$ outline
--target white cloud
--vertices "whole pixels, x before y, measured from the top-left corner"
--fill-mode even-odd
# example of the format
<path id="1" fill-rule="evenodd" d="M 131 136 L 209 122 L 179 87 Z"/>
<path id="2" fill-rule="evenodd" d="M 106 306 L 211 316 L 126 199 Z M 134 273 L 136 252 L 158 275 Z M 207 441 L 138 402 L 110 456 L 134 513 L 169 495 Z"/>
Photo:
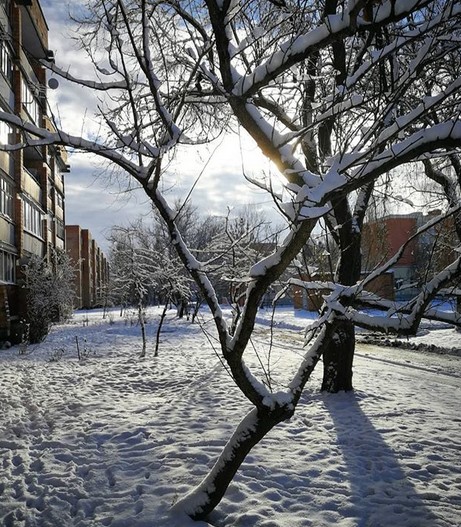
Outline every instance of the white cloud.
<path id="1" fill-rule="evenodd" d="M 250 176 L 259 175 L 264 171 L 269 172 L 270 166 L 260 151 L 247 139 L 242 142 L 235 136 L 226 138 L 209 159 L 215 145 L 204 147 L 199 150 L 190 147 L 184 150 L 170 167 L 166 185 L 172 198 L 179 197 L 184 199 L 189 193 L 194 182 L 201 173 L 200 178 L 191 194 L 192 203 L 205 214 L 226 214 L 228 206 L 235 207 L 249 203 L 257 203 L 266 206 L 271 200 L 266 194 L 249 184 L 244 177 L 244 172 Z M 150 206 L 141 190 L 129 190 L 128 178 L 123 178 L 115 182 L 108 177 L 105 164 L 91 156 L 80 154 L 70 155 L 71 173 L 66 175 L 66 224 L 77 224 L 90 229 L 99 246 L 106 247 L 105 237 L 113 224 L 125 224 L 139 216 L 150 213 Z M 90 73 L 84 53 L 76 49 L 75 43 L 70 37 L 69 9 L 78 8 L 80 3 L 75 0 L 62 3 L 51 0 L 42 0 L 42 6 L 50 29 L 49 46 L 55 53 L 57 64 L 64 69 L 70 68 L 73 73 L 88 77 Z M 97 100 L 88 96 L 88 91 L 74 84 L 60 79 L 58 89 L 48 91 L 51 104 L 63 130 L 77 135 L 97 132 L 97 126 L 94 116 Z M 245 161 L 243 170 L 242 155 Z"/>

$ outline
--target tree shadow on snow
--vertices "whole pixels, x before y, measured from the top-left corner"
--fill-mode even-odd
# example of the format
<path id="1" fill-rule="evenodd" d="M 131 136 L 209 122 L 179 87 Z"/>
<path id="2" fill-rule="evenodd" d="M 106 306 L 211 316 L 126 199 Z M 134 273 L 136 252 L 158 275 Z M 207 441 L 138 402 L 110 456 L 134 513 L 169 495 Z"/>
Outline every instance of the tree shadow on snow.
<path id="1" fill-rule="evenodd" d="M 437 524 L 436 516 L 426 505 L 413 484 L 409 480 L 402 467 L 405 462 L 404 456 L 393 450 L 385 441 L 386 434 L 398 433 L 398 424 L 405 417 L 395 414 L 389 415 L 388 427 L 376 428 L 361 408 L 359 393 L 341 393 L 339 394 L 325 394 L 322 399 L 332 418 L 337 436 L 337 445 L 347 471 L 344 475 L 350 486 L 350 506 L 348 515 L 355 517 L 357 527 L 431 527 Z"/>

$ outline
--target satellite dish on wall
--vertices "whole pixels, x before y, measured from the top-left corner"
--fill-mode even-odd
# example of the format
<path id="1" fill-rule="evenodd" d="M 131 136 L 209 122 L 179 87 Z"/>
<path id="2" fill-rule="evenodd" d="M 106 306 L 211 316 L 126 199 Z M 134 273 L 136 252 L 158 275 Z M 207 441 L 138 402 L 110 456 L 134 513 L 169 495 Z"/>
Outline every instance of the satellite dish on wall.
<path id="1" fill-rule="evenodd" d="M 54 90 L 58 88 L 59 86 L 59 81 L 55 78 L 50 78 L 48 82 L 48 85 L 50 89 Z"/>

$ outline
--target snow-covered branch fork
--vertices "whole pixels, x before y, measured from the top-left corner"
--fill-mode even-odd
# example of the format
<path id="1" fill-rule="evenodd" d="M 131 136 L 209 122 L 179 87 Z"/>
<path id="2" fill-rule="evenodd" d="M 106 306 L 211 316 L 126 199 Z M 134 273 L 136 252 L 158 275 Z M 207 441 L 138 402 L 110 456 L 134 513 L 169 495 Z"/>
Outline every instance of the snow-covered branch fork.
<path id="1" fill-rule="evenodd" d="M 429 305 L 439 290 L 460 277 L 460 259 L 456 257 L 433 272 L 428 269 L 419 294 L 403 309 L 365 293 L 368 282 L 392 267 L 394 260 L 378 267 L 362 281 L 362 228 L 371 205 L 378 200 L 380 185 L 391 188 L 385 199 L 409 191 L 399 188 L 409 163 L 419 172 L 419 161 L 434 161 L 456 158 L 461 150 L 460 92 L 461 0 L 347 1 L 288 0 L 279 6 L 268 0 L 250 2 L 231 0 L 131 2 L 91 0 L 77 33 L 94 69 L 92 78 L 45 62 L 53 73 L 81 86 L 98 101 L 97 128 L 83 137 L 63 130 L 44 116 L 37 126 L 8 112 L 0 112 L 0 120 L 8 124 L 16 139 L 0 147 L 7 152 L 58 145 L 94 154 L 126 173 L 142 186 L 163 220 L 175 250 L 208 305 L 214 319 L 222 359 L 236 383 L 253 407 L 236 431 L 206 479 L 178 503 L 192 518 L 205 518 L 221 500 L 236 471 L 252 447 L 278 424 L 291 416 L 321 355 L 328 355 L 329 375 L 338 375 L 343 367 L 350 382 L 355 339 L 354 324 L 384 331 L 415 332 L 422 317 L 440 317 Z M 194 247 L 188 242 L 165 189 L 176 186 L 167 161 L 186 158 L 190 148 L 207 143 L 220 134 L 231 133 L 241 127 L 278 170 L 277 178 L 264 179 L 262 174 L 251 175 L 269 194 L 286 220 L 285 236 L 274 244 L 271 255 L 249 265 L 232 322 L 223 315 L 208 259 L 201 262 Z M 335 276 L 331 283 L 302 283 L 303 287 L 327 290 L 324 307 L 310 334 L 312 338 L 290 382 L 265 384 L 258 371 L 245 362 L 259 307 L 269 288 L 288 283 L 298 254 L 328 254 L 329 272 Z M 446 211 L 461 195 L 461 182 L 442 166 L 444 177 L 432 178 L 451 190 L 440 206 Z M 378 321 L 359 308 L 366 303 L 387 311 Z M 314 256 L 310 264 L 320 267 L 324 256 Z M 227 190 L 226 174 L 214 182 Z M 353 388 L 329 383 L 333 391 Z M 346 352 L 338 343 L 337 334 L 342 334 Z M 320 244 L 317 228 L 327 231 Z M 194 184 L 184 199 L 193 198 Z M 459 324 L 459 317 L 453 314 L 450 321 Z"/>
<path id="2" fill-rule="evenodd" d="M 413 234 L 405 242 L 391 258 L 368 275 L 355 285 L 347 286 L 338 283 L 328 282 L 307 281 L 295 278 L 291 278 L 288 282 L 288 287 L 299 287 L 303 289 L 309 294 L 322 295 L 324 302 L 322 317 L 314 324 L 312 329 L 317 327 L 333 313 L 338 317 L 343 317 L 361 328 L 388 333 L 390 332 L 400 335 L 414 335 L 417 330 L 422 319 L 448 323 L 461 327 L 461 314 L 457 312 L 448 313 L 431 307 L 431 303 L 440 292 L 457 283 L 461 277 L 461 255 L 443 269 L 438 272 L 429 280 L 421 285 L 421 291 L 416 296 L 401 303 L 393 302 L 367 290 L 367 286 L 398 263 L 406 248 L 414 241 L 448 218 L 459 213 L 461 207 L 458 205 L 446 213 L 430 220 Z M 386 316 L 375 316 L 368 314 L 369 309 L 386 312 Z"/>

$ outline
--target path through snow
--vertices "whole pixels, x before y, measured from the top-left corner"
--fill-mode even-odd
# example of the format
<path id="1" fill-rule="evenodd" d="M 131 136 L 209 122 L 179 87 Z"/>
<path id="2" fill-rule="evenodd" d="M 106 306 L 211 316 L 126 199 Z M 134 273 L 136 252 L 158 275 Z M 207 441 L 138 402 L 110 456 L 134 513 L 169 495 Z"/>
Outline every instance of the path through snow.
<path id="1" fill-rule="evenodd" d="M 169 510 L 172 504 L 204 475 L 248 407 L 198 327 L 170 319 L 158 358 L 139 359 L 139 329 L 115 318 L 114 324 L 94 314 L 88 326 L 82 326 L 82 313 L 70 324 L 55 329 L 47 342 L 21 357 L 15 349 L 0 352 L 0 524 L 5 527 L 185 527 L 197 524 Z M 219 527 L 395 527 L 451 527 L 461 525 L 460 358 L 436 356 L 362 346 L 357 359 L 354 394 L 323 395 L 318 392 L 319 370 L 293 419 L 275 429 L 250 455 L 209 522 Z M 272 349 L 274 369 L 292 370 L 300 352 L 288 343 L 299 336 L 287 333 L 284 347 Z M 80 364 L 76 358 L 75 335 L 96 353 Z M 60 361 L 49 362 L 58 349 L 66 350 Z M 262 351 L 263 327 L 255 344 Z"/>

